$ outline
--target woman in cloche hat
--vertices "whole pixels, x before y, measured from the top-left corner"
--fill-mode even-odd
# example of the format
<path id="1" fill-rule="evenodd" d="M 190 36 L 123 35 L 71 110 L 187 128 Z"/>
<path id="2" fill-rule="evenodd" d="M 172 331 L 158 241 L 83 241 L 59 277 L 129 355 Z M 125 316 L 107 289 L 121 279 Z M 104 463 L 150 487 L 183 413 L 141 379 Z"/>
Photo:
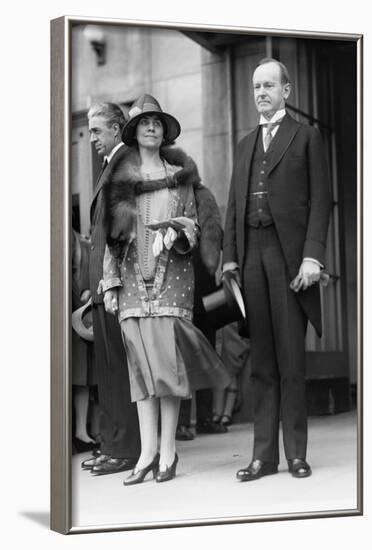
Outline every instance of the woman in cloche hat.
<path id="1" fill-rule="evenodd" d="M 229 377 L 222 363 L 205 337 L 192 323 L 192 312 L 194 297 L 194 277 L 191 250 L 199 244 L 203 261 L 209 272 L 214 273 L 218 265 L 222 233 L 217 205 L 210 191 L 201 184 L 196 165 L 182 150 L 169 147 L 180 134 L 180 124 L 173 116 L 163 111 L 155 98 L 145 93 L 132 105 L 122 138 L 128 147 L 126 162 L 113 174 L 112 181 L 104 190 L 107 237 L 103 279 L 101 283 L 106 310 L 118 314 L 128 360 L 132 401 L 137 401 L 141 438 L 141 453 L 135 469 L 124 481 L 125 486 L 141 483 L 151 470 L 158 483 L 169 480 L 175 476 L 178 459 L 175 440 L 180 400 L 190 398 L 193 390 L 208 387 L 222 388 L 228 385 Z M 160 446 L 158 448 L 158 428 L 159 410 L 161 414 Z"/>

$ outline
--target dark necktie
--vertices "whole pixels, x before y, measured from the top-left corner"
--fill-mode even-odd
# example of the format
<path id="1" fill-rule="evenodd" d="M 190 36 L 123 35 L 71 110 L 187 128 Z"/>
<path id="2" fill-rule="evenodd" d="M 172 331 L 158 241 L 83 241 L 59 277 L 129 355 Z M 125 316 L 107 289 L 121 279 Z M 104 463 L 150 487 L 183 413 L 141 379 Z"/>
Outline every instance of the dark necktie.
<path id="1" fill-rule="evenodd" d="M 102 172 L 104 171 L 108 164 L 107 158 L 105 158 L 102 164 Z"/>
<path id="2" fill-rule="evenodd" d="M 272 123 L 266 123 L 261 126 L 263 126 L 267 129 L 266 136 L 265 134 L 264 141 L 264 148 L 265 152 L 267 151 L 270 145 L 273 138 L 272 131 L 273 133 L 273 129 L 280 125 L 282 119 L 279 120 Z"/>

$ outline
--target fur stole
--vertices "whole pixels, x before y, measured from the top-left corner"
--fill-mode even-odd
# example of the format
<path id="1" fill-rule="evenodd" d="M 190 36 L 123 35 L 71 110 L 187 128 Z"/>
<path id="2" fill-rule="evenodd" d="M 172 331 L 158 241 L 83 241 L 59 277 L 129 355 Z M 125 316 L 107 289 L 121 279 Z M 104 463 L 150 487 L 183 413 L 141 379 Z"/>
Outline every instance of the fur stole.
<path id="1" fill-rule="evenodd" d="M 113 171 L 110 180 L 103 186 L 103 195 L 105 207 L 105 224 L 108 243 L 118 254 L 128 241 L 132 233 L 136 217 L 136 196 L 142 193 L 166 187 L 170 188 L 185 185 L 193 185 L 196 203 L 198 221 L 201 229 L 200 242 L 200 252 L 202 260 L 209 273 L 214 274 L 219 263 L 223 234 L 219 210 L 214 197 L 209 189 L 202 185 L 195 162 L 180 149 L 172 147 L 163 147 L 160 152 L 161 156 L 170 164 L 182 167 L 171 179 L 164 179 L 147 182 L 142 180 L 140 172 L 140 157 L 136 148 L 128 148 L 127 153 Z"/>

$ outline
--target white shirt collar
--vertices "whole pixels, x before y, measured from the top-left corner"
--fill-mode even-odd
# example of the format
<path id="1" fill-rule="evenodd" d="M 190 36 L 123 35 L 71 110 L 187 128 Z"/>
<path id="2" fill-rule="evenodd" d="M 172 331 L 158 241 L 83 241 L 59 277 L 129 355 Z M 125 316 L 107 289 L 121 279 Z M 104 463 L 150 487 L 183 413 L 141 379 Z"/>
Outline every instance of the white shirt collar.
<path id="1" fill-rule="evenodd" d="M 279 120 L 285 116 L 286 112 L 285 108 L 277 111 L 274 114 L 270 120 L 268 120 L 261 114 L 259 122 L 260 125 L 269 123 L 273 123 Z"/>
<path id="2" fill-rule="evenodd" d="M 112 150 L 108 156 L 107 154 L 104 158 L 104 162 L 106 159 L 108 164 L 109 163 L 114 155 L 124 144 L 123 142 L 119 142 Z"/>

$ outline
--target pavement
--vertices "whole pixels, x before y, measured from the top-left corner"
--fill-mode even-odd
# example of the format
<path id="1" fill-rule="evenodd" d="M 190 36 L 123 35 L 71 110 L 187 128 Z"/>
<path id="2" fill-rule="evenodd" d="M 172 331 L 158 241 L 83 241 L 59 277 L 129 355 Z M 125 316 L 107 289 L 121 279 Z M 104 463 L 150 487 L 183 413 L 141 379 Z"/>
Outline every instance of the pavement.
<path id="1" fill-rule="evenodd" d="M 168 482 L 157 484 L 150 473 L 142 484 L 126 487 L 122 483 L 128 472 L 96 477 L 81 469 L 80 464 L 90 453 L 72 456 L 72 524 L 77 531 L 123 528 L 134 528 L 249 521 L 294 516 L 354 513 L 357 507 L 357 414 L 353 411 L 336 415 L 309 418 L 308 460 L 314 473 L 310 478 L 295 479 L 287 472 L 287 464 L 282 453 L 278 473 L 253 482 L 239 482 L 235 477 L 236 471 L 250 462 L 253 436 L 253 427 L 252 423 L 231 425 L 227 434 L 209 435 L 197 435 L 193 441 L 177 442 L 179 460 L 176 478 Z"/>

